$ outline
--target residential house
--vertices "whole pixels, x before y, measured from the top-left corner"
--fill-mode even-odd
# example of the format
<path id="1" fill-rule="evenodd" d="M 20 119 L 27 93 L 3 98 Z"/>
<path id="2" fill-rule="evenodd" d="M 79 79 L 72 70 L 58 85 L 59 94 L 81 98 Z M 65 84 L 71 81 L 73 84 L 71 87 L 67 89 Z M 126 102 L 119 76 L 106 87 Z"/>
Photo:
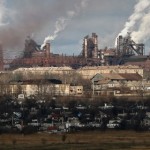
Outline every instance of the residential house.
<path id="1" fill-rule="evenodd" d="M 66 128 L 68 128 L 72 126 L 75 127 L 80 127 L 81 125 L 81 124 L 78 118 L 76 117 L 72 117 L 68 118 L 68 119 L 66 123 Z"/>
<path id="2" fill-rule="evenodd" d="M 70 86 L 70 95 L 82 95 L 83 93 L 83 86 Z"/>
<path id="3" fill-rule="evenodd" d="M 135 73 L 136 74 L 130 73 L 113 73 L 113 72 L 109 74 L 97 74 L 91 79 L 92 85 L 93 94 L 98 95 L 112 95 L 119 96 L 123 94 L 125 94 L 129 96 L 136 95 L 140 94 L 139 93 L 138 91 L 145 90 L 149 91 L 148 90 L 150 86 L 150 84 L 148 84 L 148 82 L 143 81 L 141 76 L 139 74 Z"/>
<path id="4" fill-rule="evenodd" d="M 150 112 L 146 112 L 145 118 L 143 120 L 143 125 L 147 127 L 150 127 Z"/>
<path id="5" fill-rule="evenodd" d="M 113 119 L 109 120 L 108 125 L 107 123 L 107 128 L 113 129 L 119 127 L 121 122 L 121 119 L 119 118 L 115 119 Z"/>
<path id="6" fill-rule="evenodd" d="M 24 80 L 16 82 L 10 82 L 9 86 L 8 87 L 11 94 L 23 94 L 27 97 L 33 95 L 66 95 L 64 96 L 71 95 L 82 95 L 83 93 L 83 86 L 70 86 L 70 84 L 62 84 L 61 81 L 52 79 L 53 80 L 47 79 L 42 79 L 44 80 L 36 79 L 34 80 Z"/>
<path id="7" fill-rule="evenodd" d="M 146 116 L 143 120 L 143 125 L 147 127 L 150 127 L 150 117 Z"/>

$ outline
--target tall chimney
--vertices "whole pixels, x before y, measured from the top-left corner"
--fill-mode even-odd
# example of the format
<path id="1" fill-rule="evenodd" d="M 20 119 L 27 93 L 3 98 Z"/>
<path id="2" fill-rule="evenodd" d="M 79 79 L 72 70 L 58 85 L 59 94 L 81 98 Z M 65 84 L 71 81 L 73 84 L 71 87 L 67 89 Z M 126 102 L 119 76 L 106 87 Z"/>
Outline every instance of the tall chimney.
<path id="1" fill-rule="evenodd" d="M 50 56 L 50 43 L 46 43 L 46 57 L 49 58 Z"/>
<path id="2" fill-rule="evenodd" d="M 97 37 L 96 33 L 92 33 L 92 38 L 94 46 L 93 52 L 93 56 L 91 57 L 95 58 L 98 58 L 98 35 Z"/>
<path id="3" fill-rule="evenodd" d="M 88 52 L 87 47 L 88 41 L 87 43 L 87 38 L 84 38 L 83 47 L 83 52 L 84 58 L 87 58 L 88 57 L 88 53 L 87 50 Z"/>

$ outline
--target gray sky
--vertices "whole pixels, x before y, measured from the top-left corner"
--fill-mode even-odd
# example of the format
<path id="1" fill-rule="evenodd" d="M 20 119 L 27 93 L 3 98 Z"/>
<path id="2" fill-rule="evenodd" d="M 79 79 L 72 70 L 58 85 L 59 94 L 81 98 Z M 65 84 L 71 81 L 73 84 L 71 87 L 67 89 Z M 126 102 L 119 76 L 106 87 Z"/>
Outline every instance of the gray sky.
<path id="1" fill-rule="evenodd" d="M 114 47 L 115 40 L 116 38 L 123 28 L 129 17 L 134 11 L 134 7 L 138 0 L 0 0 L 0 23 L 3 25 L 0 25 L 0 40 L 3 44 L 6 57 L 13 57 L 19 54 L 23 51 L 25 38 L 29 35 L 39 44 L 43 44 L 45 37 L 49 36 L 53 36 L 56 29 L 56 22 L 59 23 L 60 19 L 63 20 L 65 25 L 57 26 L 61 28 L 61 30 L 57 30 L 57 35 L 51 43 L 53 53 L 64 53 L 68 55 L 74 54 L 79 55 L 82 49 L 82 43 L 84 36 L 89 35 L 93 32 L 97 33 L 99 37 L 99 48 L 110 47 Z"/>

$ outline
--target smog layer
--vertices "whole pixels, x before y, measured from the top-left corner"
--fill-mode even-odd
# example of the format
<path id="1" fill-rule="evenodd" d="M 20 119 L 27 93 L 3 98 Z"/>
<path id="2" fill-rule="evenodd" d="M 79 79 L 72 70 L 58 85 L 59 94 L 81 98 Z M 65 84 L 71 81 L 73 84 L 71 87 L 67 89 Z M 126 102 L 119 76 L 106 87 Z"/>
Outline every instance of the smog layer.
<path id="1" fill-rule="evenodd" d="M 24 42 L 27 36 L 30 36 L 36 40 L 43 47 L 46 41 L 53 40 L 53 44 L 52 50 L 58 53 L 74 54 L 80 54 L 82 45 L 82 40 L 83 36 L 93 31 L 97 33 L 100 37 L 99 39 L 100 47 L 104 48 L 105 46 L 110 47 L 114 47 L 114 43 L 117 36 L 121 34 L 125 37 L 127 32 L 132 32 L 131 36 L 135 42 L 144 42 L 146 45 L 146 52 L 149 53 L 149 46 L 148 42 L 149 38 L 150 14 L 150 0 L 133 0 L 132 2 L 129 0 L 123 1 L 125 0 L 96 0 L 92 1 L 88 0 L 78 0 L 74 1 L 62 0 L 61 1 L 55 0 L 45 0 L 44 2 L 40 0 L 14 0 L 10 2 L 9 0 L 0 0 L 0 42 L 2 43 L 4 51 L 5 58 L 13 58 L 22 54 L 24 46 Z"/>

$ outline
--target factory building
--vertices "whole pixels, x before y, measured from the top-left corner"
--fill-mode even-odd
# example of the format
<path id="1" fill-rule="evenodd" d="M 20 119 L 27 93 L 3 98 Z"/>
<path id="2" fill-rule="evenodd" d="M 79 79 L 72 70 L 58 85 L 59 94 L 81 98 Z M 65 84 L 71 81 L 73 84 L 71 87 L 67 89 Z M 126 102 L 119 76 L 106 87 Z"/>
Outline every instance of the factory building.
<path id="1" fill-rule="evenodd" d="M 117 55 L 122 56 L 126 56 L 130 57 L 128 56 L 139 55 L 144 55 L 144 44 L 142 43 L 138 44 L 134 42 L 131 38 L 130 33 L 128 33 L 126 37 L 120 36 L 118 37 L 117 42 Z"/>
<path id="2" fill-rule="evenodd" d="M 46 43 L 44 47 L 43 48 L 42 50 L 41 47 L 41 46 L 37 44 L 34 40 L 29 37 L 27 37 L 27 39 L 25 41 L 25 45 L 23 58 L 29 58 L 42 57 L 49 58 L 50 56 L 50 43 Z"/>
<path id="3" fill-rule="evenodd" d="M 23 56 L 19 58 L 17 58 L 13 60 L 9 63 L 10 68 L 13 69 L 19 68 L 22 67 L 43 67 L 58 66 L 56 67 L 69 66 L 74 67 L 79 66 L 87 64 L 86 63 L 85 59 L 80 58 L 82 57 L 74 56 L 68 56 L 65 54 L 55 54 L 51 52 L 51 48 L 50 43 L 46 43 L 44 47 L 41 50 L 41 46 L 37 44 L 34 40 L 29 37 L 25 40 L 25 46 Z"/>
<path id="4" fill-rule="evenodd" d="M 120 65 L 121 64 L 123 64 L 129 60 L 127 59 L 131 59 L 131 57 L 136 56 L 142 56 L 144 55 L 145 47 L 143 43 L 135 43 L 132 39 L 130 35 L 130 33 L 128 33 L 127 36 L 124 37 L 120 35 L 117 39 L 116 57 L 116 63 Z"/>
<path id="5" fill-rule="evenodd" d="M 90 38 L 88 35 L 84 37 L 83 46 L 82 54 L 84 58 L 98 58 L 98 35 L 97 37 L 96 33 L 92 33 L 92 35 Z"/>
<path id="6" fill-rule="evenodd" d="M 25 46 L 23 54 L 21 57 L 10 60 L 3 59 L 3 55 L 2 46 L 0 46 L 0 70 L 3 70 L 5 65 L 9 66 L 8 69 L 15 69 L 23 67 L 25 68 L 34 67 L 61 67 L 66 66 L 71 67 L 74 69 L 80 68 L 86 66 L 106 66 L 119 65 L 123 65 L 129 61 L 129 60 L 132 61 L 136 60 L 132 58 L 137 58 L 139 62 L 143 62 L 147 60 L 147 56 L 144 56 L 144 44 L 138 44 L 133 41 L 129 33 L 126 37 L 120 36 L 117 39 L 117 47 L 115 48 L 109 48 L 99 49 L 98 46 L 98 35 L 94 33 L 93 32 L 91 36 L 85 36 L 83 40 L 83 48 L 81 53 L 82 54 L 77 56 L 71 55 L 73 56 L 68 56 L 65 54 L 56 54 L 52 53 L 50 43 L 46 43 L 44 47 L 41 50 L 41 45 L 38 45 L 34 40 L 29 37 L 25 40 Z M 149 65 L 145 65 L 147 70 L 149 71 L 150 67 Z"/>

